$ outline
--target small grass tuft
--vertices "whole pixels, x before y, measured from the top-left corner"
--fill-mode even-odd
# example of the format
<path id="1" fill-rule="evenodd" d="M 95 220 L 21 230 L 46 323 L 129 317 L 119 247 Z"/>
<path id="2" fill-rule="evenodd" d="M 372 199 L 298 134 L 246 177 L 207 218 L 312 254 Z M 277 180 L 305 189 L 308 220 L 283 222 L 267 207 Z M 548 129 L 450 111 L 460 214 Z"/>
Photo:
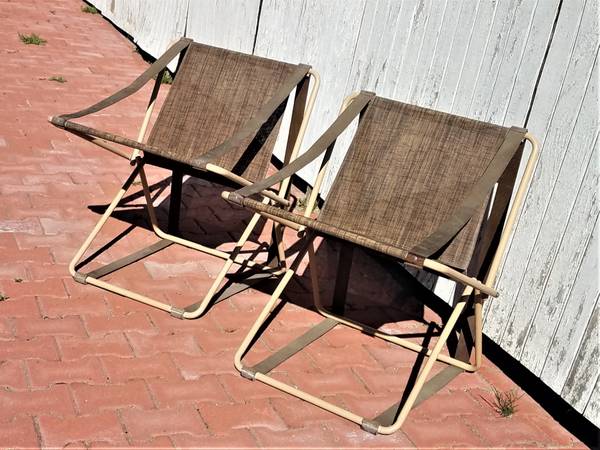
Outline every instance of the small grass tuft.
<path id="1" fill-rule="evenodd" d="M 18 33 L 18 35 L 20 39 L 24 44 L 29 45 L 42 45 L 46 43 L 47 41 L 39 36 L 37 34 L 33 33 L 29 35 Z"/>
<path id="2" fill-rule="evenodd" d="M 511 417 L 517 410 L 517 402 L 525 393 L 519 394 L 517 389 L 513 389 L 506 391 L 500 391 L 494 387 L 492 387 L 493 392 L 495 399 L 493 406 L 497 413 L 503 417 Z"/>
<path id="3" fill-rule="evenodd" d="M 296 208 L 303 211 L 304 210 L 305 210 L 308 203 L 308 199 L 309 197 L 308 195 L 300 198 L 299 198 L 296 204 Z"/>
<path id="4" fill-rule="evenodd" d="M 60 75 L 57 76 L 52 76 L 48 78 L 48 81 L 52 81 L 60 83 L 64 83 L 68 81 L 62 76 Z"/>
<path id="5" fill-rule="evenodd" d="M 5 295 L 1 292 L 0 293 L 0 301 L 8 300 L 9 298 L 9 297 Z"/>
<path id="6" fill-rule="evenodd" d="M 23 281 L 23 279 L 19 277 L 15 277 L 17 278 L 14 278 L 14 281 L 17 283 L 22 283 Z"/>
<path id="7" fill-rule="evenodd" d="M 161 84 L 165 84 L 170 85 L 173 83 L 173 78 L 170 72 L 166 70 L 163 73 L 162 79 L 161 80 Z"/>
<path id="8" fill-rule="evenodd" d="M 88 5 L 82 5 L 81 10 L 82 12 L 90 14 L 98 14 L 99 12 L 94 6 Z"/>

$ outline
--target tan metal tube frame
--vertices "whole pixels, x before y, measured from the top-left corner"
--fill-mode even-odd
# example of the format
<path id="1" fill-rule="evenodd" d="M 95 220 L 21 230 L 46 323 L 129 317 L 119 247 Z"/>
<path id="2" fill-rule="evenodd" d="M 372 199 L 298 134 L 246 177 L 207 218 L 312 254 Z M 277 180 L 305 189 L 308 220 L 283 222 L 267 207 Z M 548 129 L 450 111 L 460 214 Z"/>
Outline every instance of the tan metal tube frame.
<path id="1" fill-rule="evenodd" d="M 322 315 L 337 322 L 416 352 L 423 352 L 428 358 L 415 383 L 394 422 L 387 427 L 370 421 L 361 416 L 278 380 L 264 373 L 256 372 L 253 378 L 360 425 L 365 429 L 375 433 L 392 434 L 400 429 L 413 406 L 435 362 L 440 361 L 469 372 L 475 372 L 482 364 L 482 300 L 476 295 L 482 292 L 495 298 L 499 295 L 494 286 L 498 270 L 510 236 L 533 174 L 539 153 L 539 144 L 532 134 L 527 133 L 524 138 L 530 143 L 531 149 L 527 164 L 505 223 L 498 246 L 484 282 L 468 277 L 437 261 L 426 259 L 424 267 L 437 273 L 452 279 L 465 286 L 462 297 L 454 307 L 433 349 L 427 349 L 410 341 L 396 337 L 351 320 L 335 315 L 323 308 L 321 303 L 317 281 L 318 270 L 313 246 L 314 235 L 307 235 L 309 260 L 313 298 L 317 311 Z M 474 363 L 466 362 L 441 353 L 442 350 L 467 304 L 467 299 L 475 293 L 474 310 L 475 319 L 474 342 Z M 248 351 L 264 323 L 272 313 L 283 291 L 295 273 L 300 260 L 305 254 L 299 253 L 295 264 L 286 271 L 270 298 L 235 354 L 234 364 L 238 371 L 244 373 L 243 357 Z M 307 209 L 313 207 L 324 175 L 320 169 Z M 326 169 L 330 155 L 326 154 L 321 164 Z M 285 221 L 271 215 L 264 215 L 285 225 Z M 350 96 L 344 103 L 345 107 L 352 100 Z"/>
<path id="2" fill-rule="evenodd" d="M 159 227 L 148 183 L 144 169 L 144 164 L 139 151 L 134 149 L 129 159 L 135 167 L 94 228 L 74 256 L 69 265 L 69 271 L 76 281 L 84 282 L 162 310 L 170 312 L 173 316 L 184 319 L 193 319 L 202 315 L 206 310 L 229 270 L 233 264 L 259 268 L 270 271 L 274 276 L 280 274 L 282 270 L 275 270 L 249 259 L 240 258 L 239 254 L 260 219 L 261 215 L 255 212 L 232 251 L 227 252 L 209 247 L 166 233 Z M 153 231 L 160 238 L 225 260 L 224 265 L 208 291 L 200 302 L 182 309 L 169 304 L 99 279 L 79 273 L 76 269 L 77 265 L 103 227 L 138 175 L 141 181 L 147 209 Z M 316 98 L 320 83 L 320 78 L 317 72 L 311 69 L 307 74 L 311 79 L 310 91 L 301 123 L 290 154 L 290 160 L 294 160 L 299 151 Z M 157 77 L 138 136 L 138 141 L 144 139 L 160 87 L 160 77 Z M 281 184 L 278 195 L 270 191 L 262 191 L 264 202 L 274 201 L 288 207 L 291 203 L 283 197 L 287 192 L 290 180 L 286 179 Z M 243 186 L 251 184 L 251 182 L 225 169 L 213 164 L 207 164 L 207 171 L 223 176 Z M 90 141 L 123 157 L 128 158 L 123 152 L 100 139 L 91 137 Z M 283 249 L 281 242 L 276 242 L 281 255 Z M 281 229 L 273 235 L 281 237 Z"/>

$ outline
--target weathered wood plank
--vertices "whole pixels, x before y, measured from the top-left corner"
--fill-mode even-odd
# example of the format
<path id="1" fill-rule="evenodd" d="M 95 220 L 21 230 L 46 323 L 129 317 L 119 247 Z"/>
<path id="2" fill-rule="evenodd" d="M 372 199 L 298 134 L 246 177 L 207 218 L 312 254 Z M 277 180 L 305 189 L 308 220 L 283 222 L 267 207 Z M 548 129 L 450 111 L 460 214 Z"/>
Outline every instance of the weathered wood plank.
<path id="1" fill-rule="evenodd" d="M 579 412 L 583 412 L 593 391 L 595 385 L 594 380 L 598 379 L 600 368 L 598 361 L 600 361 L 600 345 L 598 338 L 600 331 L 600 306 L 596 298 L 596 303 L 583 337 L 581 345 L 563 389 L 560 396 L 564 399 Z"/>
<path id="2" fill-rule="evenodd" d="M 515 335 L 522 330 L 513 327 L 506 331 L 507 339 L 503 340 L 517 297 L 539 229 L 551 195 L 551 190 L 561 166 L 569 139 L 585 90 L 585 85 L 591 71 L 593 58 L 587 60 L 596 49 L 584 38 L 585 32 L 593 29 L 595 21 L 589 19 L 590 11 L 583 12 L 583 3 L 574 1 L 563 3 L 563 10 L 556 29 L 553 46 L 549 52 L 545 70 L 540 80 L 538 95 L 533 104 L 531 117 L 528 127 L 540 140 L 542 145 L 540 158 L 528 194 L 503 266 L 511 270 L 502 270 L 498 282 L 503 301 L 491 302 L 486 319 L 486 331 L 489 336 L 498 342 L 506 343 L 508 352 L 517 355 Z M 573 23 L 578 25 L 583 17 L 582 32 L 573 33 Z M 574 91 L 572 83 L 582 84 Z M 572 60 L 581 60 L 581 64 L 571 64 Z"/>
<path id="3" fill-rule="evenodd" d="M 304 141 L 304 149 L 318 138 L 326 126 L 332 122 L 337 115 L 343 98 L 347 95 L 346 86 L 352 63 L 354 51 L 365 7 L 365 0 L 345 2 L 314 0 L 297 1 L 265 0 L 262 6 L 260 24 L 256 41 L 255 54 L 291 62 L 307 62 L 314 66 L 321 75 L 321 89 L 316 107 Z M 303 178 L 312 182 L 316 173 L 319 162 L 317 161 L 299 173 Z M 276 154 L 282 156 L 282 147 L 279 146 Z M 341 150 L 341 146 L 336 148 L 337 155 Z M 340 157 L 335 155 L 333 160 L 337 161 Z"/>
<path id="4" fill-rule="evenodd" d="M 433 51 L 430 64 L 428 64 L 427 73 L 419 84 L 415 86 L 415 93 L 414 97 L 415 102 L 422 106 L 431 108 L 435 107 L 438 101 L 440 94 L 441 85 L 450 61 L 451 48 L 458 33 L 468 34 L 469 28 L 463 29 L 464 24 L 460 22 L 464 8 L 468 8 L 468 2 L 464 2 L 457 0 L 447 0 L 443 16 L 442 22 L 437 32 L 435 49 Z"/>
<path id="5" fill-rule="evenodd" d="M 583 413 L 586 418 L 596 425 L 600 424 L 600 376 L 596 381 L 591 395 L 587 405 Z"/>
<path id="6" fill-rule="evenodd" d="M 447 11 L 448 5 L 447 1 L 441 1 L 431 5 L 425 15 L 426 17 L 423 33 L 423 36 L 418 44 L 418 53 L 414 63 L 415 68 L 409 84 L 409 88 L 408 95 L 402 99 L 410 103 L 421 105 L 419 101 L 426 84 L 429 70 L 433 63 L 440 38 L 444 39 L 446 37 L 440 35 L 442 23 Z"/>
<path id="7" fill-rule="evenodd" d="M 551 128 L 546 137 L 540 160 L 511 249 L 512 255 L 527 262 L 522 275 L 514 272 L 515 268 L 511 267 L 511 275 L 506 280 L 507 297 L 524 299 L 529 301 L 516 301 L 500 342 L 503 348 L 518 358 L 524 346 L 528 329 L 540 300 L 537 288 L 545 285 L 556 250 L 556 245 L 560 240 L 573 207 L 585 166 L 592 149 L 586 142 L 593 142 L 594 125 L 586 130 L 587 138 L 581 141 L 582 147 L 569 146 L 582 105 L 583 98 L 598 49 L 596 40 L 588 38 L 599 33 L 595 19 L 588 20 L 585 11 L 578 41 L 572 56 L 573 62 L 570 66 L 551 123 Z M 583 224 L 584 238 L 590 234 L 592 224 Z"/>
<path id="8" fill-rule="evenodd" d="M 103 15 L 133 37 L 135 42 L 145 51 L 155 57 L 159 57 L 171 44 L 184 35 L 187 17 L 188 0 L 175 0 L 167 2 L 146 2 L 142 0 L 129 0 L 127 1 L 106 1 L 97 3 Z M 172 71 L 176 68 L 177 60 L 168 65 Z"/>
<path id="9" fill-rule="evenodd" d="M 509 51 L 508 56 L 503 63 L 500 70 L 504 75 L 498 79 L 492 95 L 488 117 L 493 123 L 502 123 L 506 125 L 524 125 L 527 112 L 532 100 L 536 81 L 548 43 L 560 0 L 537 1 L 532 14 L 528 17 L 525 13 L 517 19 L 515 35 L 521 36 L 520 30 L 527 30 L 527 35 L 523 39 L 525 44 L 517 61 L 518 51 Z M 510 45 L 515 45 L 515 50 L 518 46 L 518 41 L 513 41 Z M 529 23 L 525 24 L 524 20 L 525 16 L 529 19 Z M 510 76 L 512 71 L 514 75 L 514 82 Z M 510 79 L 511 82 L 503 82 Z"/>
<path id="10" fill-rule="evenodd" d="M 505 123 L 505 112 L 508 107 L 518 75 L 522 72 L 535 76 L 539 65 L 533 66 L 529 61 L 523 66 L 523 55 L 529 43 L 530 36 L 533 41 L 539 41 L 543 44 L 546 40 L 536 35 L 531 36 L 533 22 L 538 1 L 530 0 L 517 3 L 514 7 L 514 12 L 510 20 L 510 26 L 503 47 L 501 55 L 492 55 L 492 61 L 495 56 L 498 60 L 495 69 L 495 74 L 487 74 L 485 81 L 479 85 L 475 96 L 474 107 L 480 109 L 482 118 L 493 123 L 512 125 L 524 125 L 526 109 L 520 117 L 510 118 L 517 121 L 509 123 Z M 551 9 L 548 15 L 549 19 L 553 18 Z M 529 105 L 530 97 L 525 99 L 525 103 Z M 531 96 L 532 90 L 528 92 Z"/>
<path id="11" fill-rule="evenodd" d="M 210 45 L 248 53 L 252 53 L 259 12 L 260 0 L 246 0 L 242 1 L 232 0 L 203 0 L 202 2 L 191 1 L 189 6 L 186 35 L 200 42 Z"/>
<path id="12" fill-rule="evenodd" d="M 560 393 L 565 383 L 581 342 L 585 327 L 594 307 L 594 299 L 598 296 L 599 288 L 597 276 L 600 271 L 598 253 L 600 221 L 596 220 L 596 224 L 575 278 L 573 286 L 559 293 L 566 296 L 565 308 L 559 320 L 539 325 L 545 325 L 552 329 L 551 324 L 558 323 L 553 333 L 552 342 L 541 349 L 547 349 L 547 355 L 541 375 L 541 379 L 556 392 Z"/>
<path id="13" fill-rule="evenodd" d="M 391 98 L 397 98 L 396 93 L 399 85 L 405 83 L 406 80 L 401 79 L 400 75 L 403 65 L 411 63 L 406 59 L 407 50 L 412 44 L 410 38 L 412 29 L 411 25 L 419 4 L 413 1 L 402 1 L 396 24 L 391 24 L 393 27 L 393 40 L 388 52 L 388 58 L 381 67 L 382 73 L 377 75 L 379 82 L 376 86 L 379 94 Z M 361 58 L 365 61 L 364 65 L 368 66 L 369 55 L 358 51 L 357 45 L 356 59 Z M 376 35 L 381 33 L 381 28 L 376 24 L 372 24 L 370 32 Z M 367 30 L 361 28 L 361 38 Z M 353 88 L 358 88 L 362 86 L 357 85 Z M 386 26 L 390 22 L 386 20 Z M 389 14 L 393 14 L 392 10 Z"/>
<path id="14" fill-rule="evenodd" d="M 410 96 L 411 84 L 417 68 L 417 63 L 423 42 L 428 39 L 426 32 L 426 27 L 428 19 L 432 12 L 432 4 L 431 0 L 420 0 L 417 2 L 413 2 L 415 6 L 410 27 L 406 48 L 401 67 L 398 74 L 399 82 L 392 94 L 392 98 L 406 101 Z M 444 5 L 440 2 L 440 6 Z"/>
<path id="15" fill-rule="evenodd" d="M 598 73 L 597 67 L 592 75 L 590 84 L 569 144 L 569 149 L 555 185 L 536 243 L 536 249 L 530 257 L 530 270 L 525 274 L 518 298 L 534 300 L 515 307 L 522 339 L 520 361 L 534 373 L 540 374 L 545 358 L 540 349 L 548 349 L 555 327 L 548 324 L 557 324 L 569 293 L 577 274 L 585 249 L 600 211 L 598 200 L 598 188 L 599 174 L 597 168 L 599 154 L 598 137 L 600 119 L 597 113 Z M 572 303 L 589 302 L 589 298 L 571 298 Z M 594 285 L 594 278 L 586 280 Z M 568 207 L 574 197 L 572 208 Z M 589 156 L 587 161 L 580 159 Z"/>
<path id="16" fill-rule="evenodd" d="M 478 2 L 477 12 L 463 63 L 455 92 L 449 110 L 454 113 L 460 115 L 467 116 L 469 112 L 473 93 L 481 67 L 490 36 L 492 26 L 496 8 L 496 2 Z"/>
<path id="17" fill-rule="evenodd" d="M 478 70 L 476 82 L 473 87 L 468 113 L 470 117 L 480 120 L 487 120 L 487 114 L 494 86 L 500 75 L 507 75 L 499 70 L 506 53 L 510 37 L 518 41 L 520 30 L 513 27 L 515 19 L 517 13 L 521 13 L 521 8 L 525 9 L 531 2 L 521 2 L 520 7 L 516 0 L 497 2 L 492 24 L 489 30 L 488 41 Z"/>
<path id="18" fill-rule="evenodd" d="M 394 83 L 386 83 L 385 77 L 389 71 L 388 66 L 395 64 L 399 64 L 403 56 L 401 51 L 396 53 L 392 52 L 392 48 L 395 43 L 398 33 L 407 32 L 409 20 L 402 8 L 410 2 L 399 2 L 391 0 L 377 2 L 370 2 L 366 3 L 362 22 L 356 43 L 352 62 L 345 91 L 350 92 L 361 89 L 381 92 L 381 95 L 389 95 L 393 90 Z"/>
<path id="19" fill-rule="evenodd" d="M 456 94 L 466 62 L 471 40 L 477 28 L 475 22 L 481 3 L 477 0 L 466 0 L 461 2 L 460 11 L 460 15 L 452 39 L 452 44 L 449 50 L 447 64 L 444 71 L 436 101 L 433 105 L 436 108 L 446 112 L 451 112 Z M 478 35 L 475 39 L 480 39 Z M 455 9 L 458 6 L 453 5 Z"/>

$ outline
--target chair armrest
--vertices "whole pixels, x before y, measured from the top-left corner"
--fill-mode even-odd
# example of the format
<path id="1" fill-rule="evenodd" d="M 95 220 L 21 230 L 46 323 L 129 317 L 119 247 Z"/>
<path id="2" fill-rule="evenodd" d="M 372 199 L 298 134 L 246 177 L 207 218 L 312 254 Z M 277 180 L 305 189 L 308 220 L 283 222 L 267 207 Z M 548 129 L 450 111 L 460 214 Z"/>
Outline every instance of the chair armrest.
<path id="1" fill-rule="evenodd" d="M 187 38 L 182 38 L 172 46 L 144 72 L 128 86 L 120 90 L 114 94 L 87 108 L 76 112 L 57 116 L 50 118 L 50 122 L 56 126 L 62 128 L 66 128 L 66 124 L 72 119 L 79 118 L 97 112 L 110 106 L 130 96 L 141 89 L 144 85 L 166 67 L 170 61 L 182 51 L 189 46 L 192 40 Z"/>
<path id="2" fill-rule="evenodd" d="M 351 103 L 337 118 L 334 122 L 309 149 L 297 158 L 273 175 L 261 181 L 233 192 L 224 192 L 223 197 L 233 203 L 243 206 L 243 199 L 256 194 L 265 190 L 293 175 L 313 161 L 335 143 L 336 139 L 361 112 L 368 104 L 375 95 L 370 92 L 362 91 Z"/>

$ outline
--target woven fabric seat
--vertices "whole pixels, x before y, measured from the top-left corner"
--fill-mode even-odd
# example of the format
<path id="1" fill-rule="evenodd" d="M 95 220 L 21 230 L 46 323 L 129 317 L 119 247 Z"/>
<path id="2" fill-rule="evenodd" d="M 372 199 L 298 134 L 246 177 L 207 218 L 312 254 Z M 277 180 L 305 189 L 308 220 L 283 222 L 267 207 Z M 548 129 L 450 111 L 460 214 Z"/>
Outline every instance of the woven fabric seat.
<path id="1" fill-rule="evenodd" d="M 487 168 L 499 149 L 507 133 L 506 128 L 377 97 L 368 104 L 359 127 L 318 218 L 321 222 L 408 252 L 450 218 L 462 200 Z M 484 201 L 466 225 L 436 259 L 455 267 L 465 270 L 472 255 L 485 208 Z"/>
<path id="2" fill-rule="evenodd" d="M 268 267 L 239 257 L 239 248 L 226 252 L 177 236 L 183 176 L 187 174 L 221 182 L 225 185 L 243 186 L 265 177 L 286 106 L 291 103 L 291 117 L 284 163 L 293 159 L 297 154 L 317 91 L 318 78 L 308 65 L 286 63 L 201 44 L 184 38 L 176 43 L 132 83 L 109 97 L 81 111 L 52 117 L 52 123 L 124 158 L 134 166 L 132 173 L 71 262 L 69 269 L 76 281 L 97 286 L 169 312 L 177 318 L 195 318 L 202 314 L 212 302 L 219 301 L 248 286 L 248 284 L 230 289 L 218 290 L 232 264 L 263 268 L 268 276 L 282 263 L 277 261 L 281 235 L 277 226 L 270 244 Z M 200 302 L 182 308 L 101 280 L 107 275 L 165 248 L 174 242 L 225 260 L 222 269 Z M 150 246 L 86 273 L 82 272 L 80 260 L 128 190 L 139 175 L 152 229 L 161 240 Z M 83 125 L 74 120 L 100 111 L 132 95 L 153 79 L 154 87 L 138 137 L 133 139 Z M 172 170 L 168 231 L 163 231 L 159 226 L 144 168 L 150 164 Z M 164 74 L 169 62 L 180 55 L 180 60 L 171 86 L 146 142 L 144 140 Z M 283 207 L 289 206 L 289 180 L 282 180 L 278 192 L 268 191 L 263 194 Z M 242 232 L 241 246 L 248 239 L 261 218 L 255 214 Z M 119 145 L 133 150 L 130 154 Z"/>
<path id="3" fill-rule="evenodd" d="M 482 320 L 482 302 L 487 296 L 498 297 L 494 284 L 500 261 L 537 156 L 537 143 L 523 128 L 503 127 L 375 96 L 371 93 L 362 92 L 347 101 L 339 117 L 308 150 L 279 172 L 260 182 L 222 195 L 232 202 L 259 212 L 268 218 L 300 231 L 304 239 L 294 260 L 236 354 L 235 363 L 242 376 L 268 384 L 359 424 L 368 432 L 389 434 L 398 430 L 412 407 L 429 397 L 462 371 L 476 371 L 481 364 Z M 273 378 L 268 373 L 288 358 L 319 338 L 339 323 L 430 357 L 401 401 L 372 420 L 365 418 Z M 451 279 L 464 287 L 433 348 L 428 350 L 412 341 L 387 334 L 341 315 L 349 280 L 353 245 L 359 245 Z M 326 319 L 261 362 L 249 367 L 241 363 L 243 358 L 271 318 L 277 301 L 298 268 L 307 251 L 309 255 L 309 268 L 316 308 Z M 254 196 L 325 154 L 313 191 L 318 192 L 336 139 L 357 116 L 359 124 L 321 210 L 314 219 L 311 215 L 316 195 L 311 195 L 306 212 L 301 215 L 257 201 Z M 336 238 L 342 242 L 331 312 L 321 305 L 313 240 L 318 235 Z M 512 208 L 509 204 L 525 141 L 532 143 L 532 150 Z M 460 344 L 451 356 L 440 352 L 453 333 Z M 436 360 L 449 366 L 428 381 L 428 376 Z M 466 329 L 457 327 L 463 311 L 474 319 Z M 397 265 L 390 263 L 390 270 L 397 270 Z"/>
<path id="4" fill-rule="evenodd" d="M 295 65 L 230 51 L 193 42 L 188 48 L 169 93 L 148 138 L 148 144 L 158 149 L 155 153 L 166 158 L 172 158 L 189 165 L 194 166 L 198 158 L 225 141 L 252 118 L 293 72 Z M 255 136 L 250 135 L 236 148 L 210 162 L 251 180 L 259 180 L 264 178 L 269 162 L 284 108 L 280 105 Z"/>

